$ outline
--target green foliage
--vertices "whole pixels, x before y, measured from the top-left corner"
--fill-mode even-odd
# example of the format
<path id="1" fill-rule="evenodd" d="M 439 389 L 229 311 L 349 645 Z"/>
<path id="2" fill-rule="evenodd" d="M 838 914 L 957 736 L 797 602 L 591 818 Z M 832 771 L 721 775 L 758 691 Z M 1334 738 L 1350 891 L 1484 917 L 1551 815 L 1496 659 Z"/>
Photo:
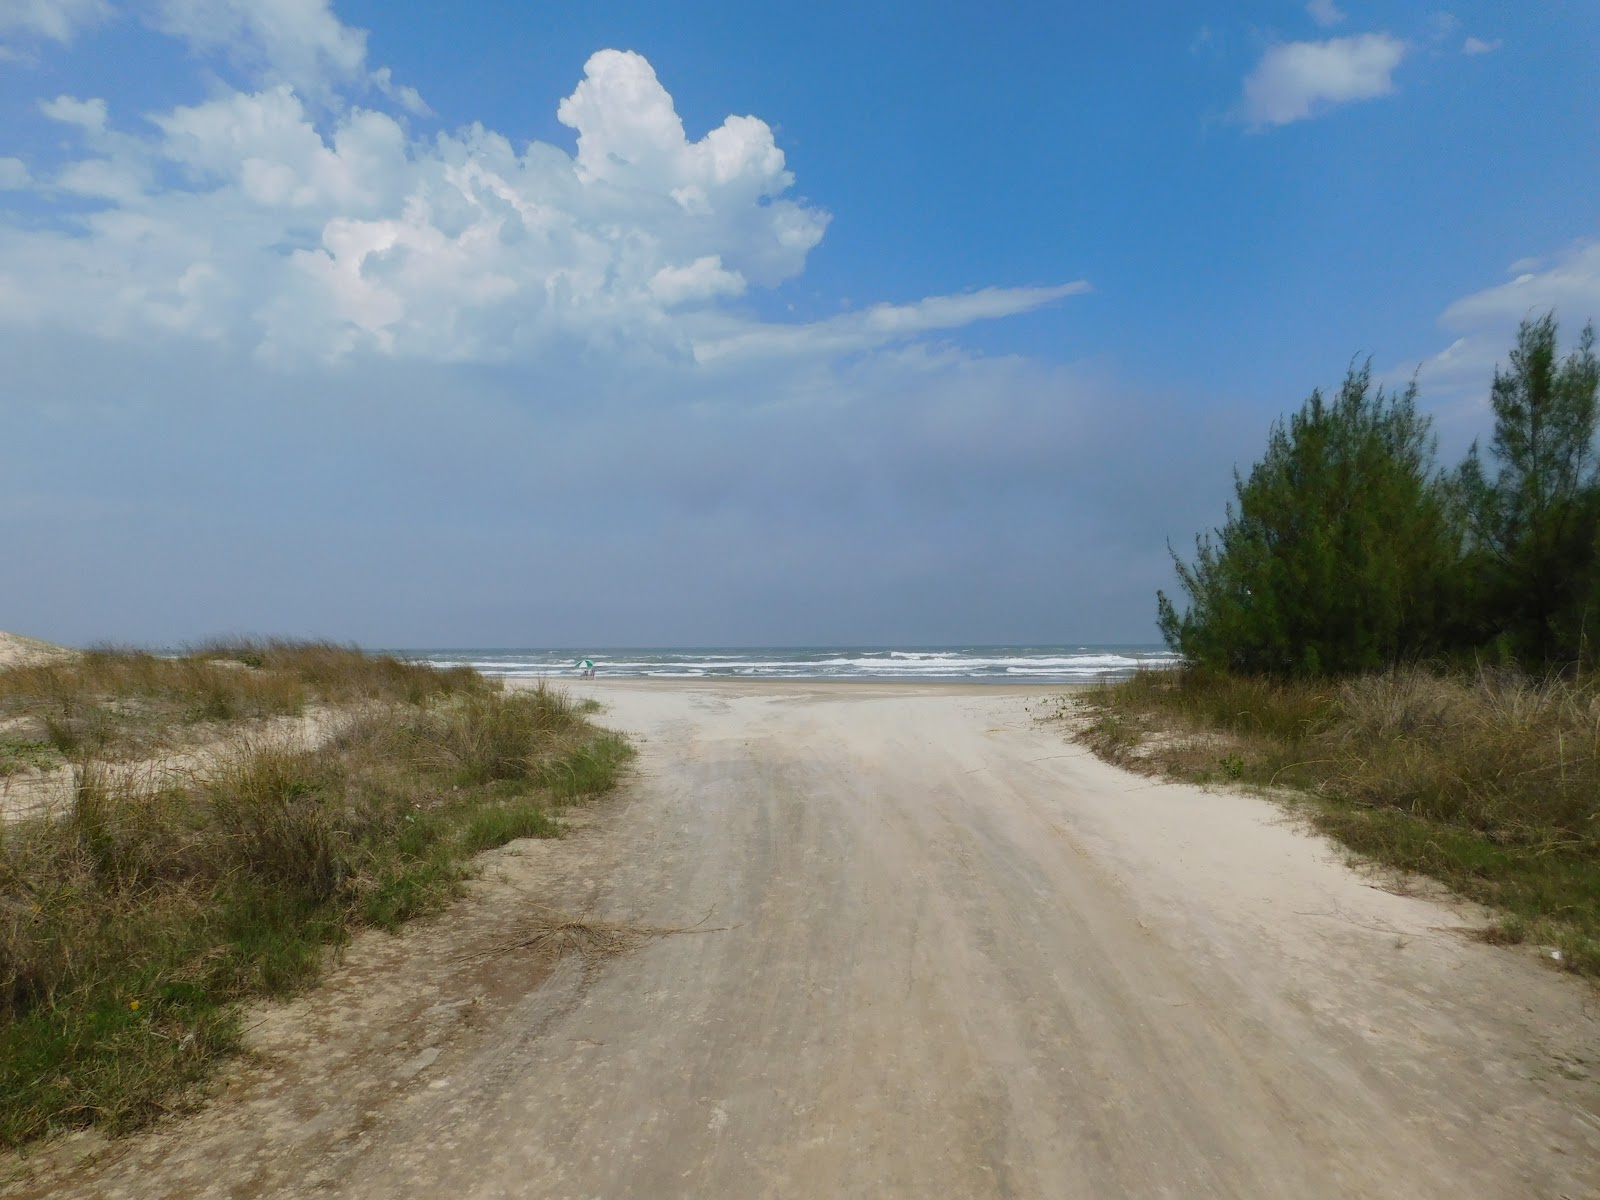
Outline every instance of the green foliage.
<path id="1" fill-rule="evenodd" d="M 1283 676 L 1310 676 L 1366 670 L 1427 653 L 1435 648 L 1459 536 L 1434 471 L 1429 421 L 1415 410 L 1415 385 L 1394 396 L 1373 388 L 1369 366 L 1351 370 L 1338 395 L 1330 402 L 1318 391 L 1285 423 L 1274 425 L 1265 455 L 1246 479 L 1236 476 L 1236 503 L 1215 538 L 1200 536 L 1192 566 L 1174 557 L 1190 606 L 1182 615 L 1164 594 L 1158 597 L 1160 627 L 1168 642 L 1194 664 L 1237 672 Z"/>
<path id="2" fill-rule="evenodd" d="M 1584 656 L 1594 661 L 1593 641 L 1600 618 L 1600 484 L 1595 443 L 1600 372 L 1593 325 L 1585 327 L 1576 350 L 1564 360 L 1558 358 L 1558 325 L 1553 313 L 1521 324 L 1507 371 L 1496 370 L 1490 399 L 1496 421 L 1491 447 L 1497 470 L 1494 480 L 1487 478 L 1476 444 L 1457 475 L 1471 533 L 1467 567 L 1477 583 L 1470 605 L 1478 641 L 1502 641 L 1511 656 L 1529 664 L 1565 666 Z"/>
<path id="3" fill-rule="evenodd" d="M 1495 424 L 1488 467 L 1475 445 L 1460 468 L 1444 476 L 1436 470 L 1428 420 L 1416 411 L 1416 386 L 1394 396 L 1372 387 L 1369 368 L 1353 369 L 1331 403 L 1316 391 L 1297 413 L 1272 428 L 1264 457 L 1235 482 L 1236 499 L 1222 528 L 1198 539 L 1192 564 L 1173 556 L 1188 606 L 1182 613 L 1166 595 L 1158 592 L 1158 624 L 1167 642 L 1195 667 L 1288 679 L 1351 674 L 1434 657 L 1540 669 L 1600 666 L 1600 456 L 1594 443 L 1600 420 L 1600 370 L 1592 324 L 1565 360 L 1558 353 L 1558 323 L 1552 313 L 1522 324 L 1506 369 L 1495 372 L 1491 398 Z"/>
<path id="4" fill-rule="evenodd" d="M 0 778 L 33 770 L 48 770 L 58 766 L 64 761 L 59 749 L 53 742 L 32 739 L 0 738 Z"/>
<path id="5" fill-rule="evenodd" d="M 471 853 L 492 848 L 520 838 L 550 837 L 559 832 L 559 827 L 550 817 L 544 806 L 534 801 L 524 800 L 480 809 L 464 826 L 461 833 L 462 847 Z"/>
<path id="6" fill-rule="evenodd" d="M 565 801 L 605 790 L 604 781 L 613 778 L 635 751 L 625 737 L 614 733 L 602 733 L 569 754 L 541 761 L 533 777 L 552 795 Z"/>

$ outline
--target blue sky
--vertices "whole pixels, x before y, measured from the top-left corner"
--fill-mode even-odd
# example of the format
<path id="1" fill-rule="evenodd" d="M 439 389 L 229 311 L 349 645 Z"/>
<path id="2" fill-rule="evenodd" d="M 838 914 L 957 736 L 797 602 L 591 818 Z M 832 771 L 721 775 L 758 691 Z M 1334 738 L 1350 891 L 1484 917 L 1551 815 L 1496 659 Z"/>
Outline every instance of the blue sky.
<path id="1" fill-rule="evenodd" d="M 1396 384 L 1417 373 L 1448 458 L 1485 430 L 1487 380 L 1524 314 L 1556 306 L 1571 334 L 1600 307 L 1600 11 L 1588 3 L 1007 5 L 733 6 L 327 3 L 323 0 L 0 0 L 0 460 L 1 626 L 58 639 L 166 642 L 234 629 L 325 635 L 387 645 L 930 643 L 1152 640 L 1154 588 L 1171 582 L 1165 549 L 1220 519 L 1232 467 L 1254 458 L 1270 421 L 1363 355 Z"/>

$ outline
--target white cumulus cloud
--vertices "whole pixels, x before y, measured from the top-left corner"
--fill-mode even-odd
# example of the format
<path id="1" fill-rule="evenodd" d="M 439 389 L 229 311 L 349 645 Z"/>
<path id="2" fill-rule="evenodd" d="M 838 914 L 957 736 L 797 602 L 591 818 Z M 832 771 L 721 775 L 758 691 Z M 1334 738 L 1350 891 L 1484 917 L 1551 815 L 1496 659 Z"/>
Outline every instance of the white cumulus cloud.
<path id="1" fill-rule="evenodd" d="M 476 125 L 428 140 L 413 139 L 394 115 L 351 104 L 320 125 L 300 91 L 286 80 L 149 115 L 143 132 L 122 132 L 104 100 L 62 96 L 39 105 L 44 115 L 87 131 L 92 153 L 58 163 L 51 175 L 59 188 L 102 203 L 87 213 L 61 213 L 53 224 L 0 219 L 0 320 L 123 337 L 156 331 L 215 339 L 279 359 L 328 358 L 363 350 L 436 360 L 509 361 L 561 340 L 691 360 L 700 315 L 755 286 L 770 287 L 799 273 L 827 226 L 827 213 L 788 196 L 793 180 L 768 125 L 753 116 L 734 116 L 692 141 L 648 62 L 635 53 L 600 51 L 559 114 L 577 133 L 577 155 L 538 141 L 516 149 L 504 136 Z M 365 88 L 365 70 L 354 72 L 350 89 Z"/>
<path id="2" fill-rule="evenodd" d="M 1316 42 L 1292 42 L 1271 46 L 1244 83 L 1242 116 L 1253 126 L 1281 125 L 1316 116 L 1340 104 L 1380 97 L 1394 91 L 1392 76 L 1406 54 L 1406 43 L 1386 33 L 1370 33 Z"/>
<path id="3" fill-rule="evenodd" d="M 591 56 L 556 116 L 575 133 L 575 152 L 541 141 L 518 144 L 478 123 L 423 139 L 409 132 L 404 113 L 424 111 L 422 99 L 367 62 L 364 35 L 340 25 L 324 0 L 161 0 L 154 21 L 201 53 L 248 56 L 259 69 L 251 85 L 234 90 L 210 78 L 207 99 L 128 119 L 106 100 L 60 96 L 37 105 L 43 116 L 83 130 L 82 146 L 49 163 L 0 165 L 0 187 L 45 187 L 78 199 L 41 219 L 0 214 L 0 323 L 115 339 L 192 338 L 287 365 L 369 354 L 428 362 L 528 363 L 573 355 L 650 364 L 748 361 L 758 355 L 827 357 L 1022 312 L 1085 287 L 996 288 L 873 308 L 810 324 L 765 323 L 734 302 L 798 276 L 828 227 L 829 213 L 793 194 L 794 177 L 768 123 L 753 115 L 731 115 L 698 138 L 690 136 L 651 64 L 638 53 L 604 49 Z"/>
<path id="4" fill-rule="evenodd" d="M 746 289 L 746 281 L 739 272 L 724 270 L 719 255 L 705 255 L 686 266 L 666 266 L 657 271 L 650 281 L 650 291 L 664 304 L 670 306 L 694 300 L 705 300 L 725 295 L 737 296 Z"/>
<path id="5" fill-rule="evenodd" d="M 0 0 L 0 34 L 26 34 L 66 43 L 80 30 L 107 20 L 114 14 L 110 4 L 103 0 Z"/>

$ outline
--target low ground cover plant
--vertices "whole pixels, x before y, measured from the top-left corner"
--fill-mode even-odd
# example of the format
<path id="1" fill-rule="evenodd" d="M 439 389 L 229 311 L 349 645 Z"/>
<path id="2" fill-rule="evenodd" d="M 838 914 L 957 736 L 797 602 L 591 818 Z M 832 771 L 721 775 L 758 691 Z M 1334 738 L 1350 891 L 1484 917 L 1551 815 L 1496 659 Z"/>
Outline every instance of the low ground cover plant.
<path id="1" fill-rule="evenodd" d="M 66 762 L 73 776 L 65 810 L 0 827 L 0 1144 L 17 1146 L 59 1127 L 94 1123 L 119 1132 L 169 1110 L 241 1043 L 240 1001 L 290 993 L 316 978 L 331 947 L 364 925 L 388 928 L 444 905 L 471 873 L 471 855 L 513 839 L 556 833 L 561 806 L 612 787 L 631 752 L 626 740 L 597 728 L 560 693 L 543 689 L 505 692 L 471 671 L 442 671 L 325 644 L 238 642 L 200 647 L 176 659 L 105 649 L 68 662 L 0 673 L 0 713 L 14 725 L 37 722 L 45 736 L 24 739 L 31 759 Z M 186 773 L 158 770 L 137 755 L 186 742 L 188 727 L 202 724 L 227 747 Z M 262 719 L 305 711 L 318 705 L 329 722 L 321 739 L 284 735 Z"/>

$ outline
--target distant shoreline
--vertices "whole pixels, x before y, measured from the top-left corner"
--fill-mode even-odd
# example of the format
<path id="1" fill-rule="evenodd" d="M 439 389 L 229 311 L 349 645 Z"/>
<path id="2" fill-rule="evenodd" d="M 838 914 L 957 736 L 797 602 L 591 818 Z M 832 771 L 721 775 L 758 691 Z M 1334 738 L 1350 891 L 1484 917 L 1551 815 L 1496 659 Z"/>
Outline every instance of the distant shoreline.
<path id="1" fill-rule="evenodd" d="M 568 684 L 585 680 L 577 663 L 592 660 L 595 681 L 631 680 L 666 685 L 719 682 L 732 685 L 869 683 L 879 685 L 1039 689 L 1075 689 L 1125 679 L 1142 670 L 1160 670 L 1178 665 L 1171 651 L 1150 643 L 1092 644 L 1070 643 L 1053 646 L 913 646 L 638 648 L 598 647 L 585 650 L 555 648 L 361 647 L 364 654 L 394 656 L 405 661 L 442 668 L 466 667 L 490 679 Z M 0 668 L 59 661 L 82 653 L 19 635 L 0 633 Z M 184 657 L 192 646 L 145 650 L 159 658 Z"/>
<path id="2" fill-rule="evenodd" d="M 491 678 L 582 679 L 591 665 L 595 677 L 688 681 L 706 679 L 758 681 L 853 681 L 1001 685 L 1070 685 L 1126 678 L 1141 670 L 1172 668 L 1178 661 L 1169 649 L 1148 644 L 1089 645 L 1068 643 L 1062 645 L 935 647 L 920 646 L 724 648 L 694 649 L 671 648 L 623 649 L 596 647 L 584 650 L 536 649 L 412 648 L 393 652 L 409 660 L 441 667 L 469 667 Z"/>
<path id="3" fill-rule="evenodd" d="M 534 688 L 556 684 L 572 690 L 592 689 L 598 694 L 613 690 L 686 691 L 786 694 L 834 694 L 862 690 L 878 692 L 899 692 L 907 695 L 962 692 L 977 696 L 1048 695 L 1079 691 L 1098 686 L 1098 681 L 1037 682 L 967 679 L 789 678 L 755 677 L 651 677 L 620 675 L 583 678 L 554 675 L 546 677 L 512 676 L 499 677 L 507 688 Z"/>

